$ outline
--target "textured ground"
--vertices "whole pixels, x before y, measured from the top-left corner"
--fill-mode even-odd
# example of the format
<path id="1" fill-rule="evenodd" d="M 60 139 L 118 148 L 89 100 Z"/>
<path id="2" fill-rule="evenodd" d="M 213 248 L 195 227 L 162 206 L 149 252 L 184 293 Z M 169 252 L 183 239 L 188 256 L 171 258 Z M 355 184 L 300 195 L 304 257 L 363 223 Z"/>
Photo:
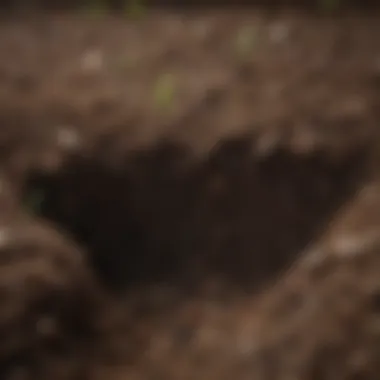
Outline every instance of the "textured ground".
<path id="1" fill-rule="evenodd" d="M 195 11 L 184 13 L 154 11 L 135 21 L 120 17 L 78 13 L 4 17 L 0 23 L 0 152 L 4 198 L 0 198 L 1 222 L 14 239 L 0 234 L 0 250 L 6 269 L 0 283 L 4 290 L 4 322 L 0 313 L 1 369 L 4 378 L 57 379 L 206 379 L 376 379 L 378 362 L 376 319 L 378 209 L 377 186 L 365 191 L 367 183 L 377 183 L 380 49 L 376 36 L 380 32 L 379 14 L 320 17 L 288 10 L 278 14 L 257 11 Z M 55 304 L 47 322 L 60 326 L 53 338 L 39 333 L 39 311 L 33 301 L 53 297 Z M 46 218 L 59 226 L 59 232 L 42 220 Z M 104 291 L 118 290 L 117 300 Z"/>

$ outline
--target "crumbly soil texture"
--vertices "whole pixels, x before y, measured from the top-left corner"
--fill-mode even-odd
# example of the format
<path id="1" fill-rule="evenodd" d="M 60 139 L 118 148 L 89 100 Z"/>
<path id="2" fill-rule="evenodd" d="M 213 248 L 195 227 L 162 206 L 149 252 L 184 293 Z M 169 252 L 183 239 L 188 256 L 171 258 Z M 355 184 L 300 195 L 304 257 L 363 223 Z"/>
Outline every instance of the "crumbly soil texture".
<path id="1" fill-rule="evenodd" d="M 0 224 L 0 289 L 2 296 L 0 318 L 0 377 L 6 379 L 220 379 L 376 379 L 380 354 L 375 326 L 378 259 L 372 244 L 378 232 L 376 200 L 351 218 L 352 236 L 358 231 L 369 231 L 370 250 L 365 239 L 338 240 L 317 254 L 309 247 L 323 237 L 339 211 L 354 206 L 358 191 L 376 180 L 379 160 L 378 123 L 380 112 L 380 13 L 359 16 L 351 12 L 321 17 L 289 9 L 278 13 L 249 9 L 234 10 L 148 11 L 136 18 L 87 10 L 68 13 L 13 14 L 1 18 L 0 25 Z M 361 251 L 360 241 L 368 252 L 361 260 L 343 252 Z M 294 264 L 310 255 L 312 265 Z M 309 296 L 317 302 L 304 305 Z"/>

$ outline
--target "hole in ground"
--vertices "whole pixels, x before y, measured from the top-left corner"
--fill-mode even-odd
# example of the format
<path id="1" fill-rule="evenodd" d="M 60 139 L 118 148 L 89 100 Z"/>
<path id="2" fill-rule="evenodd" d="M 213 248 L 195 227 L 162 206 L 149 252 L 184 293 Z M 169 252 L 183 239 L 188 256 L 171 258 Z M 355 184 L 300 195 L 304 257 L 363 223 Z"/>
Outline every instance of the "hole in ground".
<path id="1" fill-rule="evenodd" d="M 307 157 L 296 156 L 285 150 L 280 150 L 262 162 L 251 154 L 252 140 L 244 137 L 221 143 L 203 162 L 190 164 L 185 149 L 177 145 L 163 143 L 150 150 L 132 155 L 117 169 L 112 169 L 98 156 L 91 159 L 75 158 L 53 176 L 32 176 L 25 189 L 26 195 L 37 189 L 43 192 L 43 202 L 39 205 L 41 214 L 67 230 L 88 250 L 90 261 L 105 284 L 115 290 L 127 289 L 132 286 L 160 283 L 173 284 L 187 290 L 194 290 L 212 277 L 231 287 L 255 288 L 265 284 L 289 264 L 312 238 L 316 237 L 334 211 L 344 203 L 361 181 L 365 155 L 359 148 L 340 163 L 333 163 L 322 153 Z"/>

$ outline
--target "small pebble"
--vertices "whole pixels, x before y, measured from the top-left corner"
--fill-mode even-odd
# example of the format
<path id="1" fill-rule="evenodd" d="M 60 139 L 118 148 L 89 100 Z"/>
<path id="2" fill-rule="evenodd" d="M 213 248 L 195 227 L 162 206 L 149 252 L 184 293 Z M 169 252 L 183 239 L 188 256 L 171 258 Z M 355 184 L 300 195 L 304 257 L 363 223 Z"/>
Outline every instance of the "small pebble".
<path id="1" fill-rule="evenodd" d="M 57 133 L 57 137 L 58 143 L 61 147 L 72 150 L 77 148 L 80 144 L 80 140 L 78 132 L 72 128 L 68 127 L 60 127 Z"/>
<path id="2" fill-rule="evenodd" d="M 332 251 L 338 256 L 354 256 L 360 253 L 374 245 L 379 239 L 379 235 L 377 230 L 373 231 L 369 231 L 366 233 L 359 235 L 350 233 L 341 235 L 334 238 L 334 239 L 331 243 Z"/>
<path id="3" fill-rule="evenodd" d="M 327 250 L 322 246 L 316 246 L 306 251 L 301 260 L 301 266 L 305 266 L 305 268 L 313 268 L 322 263 L 327 257 Z"/>
<path id="4" fill-rule="evenodd" d="M 0 229 L 0 248 L 3 248 L 8 245 L 8 244 L 10 240 L 10 234 L 8 228 L 3 227 L 3 228 Z"/>
<path id="5" fill-rule="evenodd" d="M 83 70 L 88 71 L 94 72 L 95 71 L 99 71 L 103 68 L 104 64 L 104 58 L 103 54 L 100 50 L 96 49 L 94 50 L 90 50 L 84 53 L 84 54 L 82 58 L 81 65 Z"/>
<path id="6" fill-rule="evenodd" d="M 289 38 L 290 32 L 290 28 L 288 25 L 284 24 L 277 24 L 273 26 L 272 26 L 269 32 L 269 37 L 271 42 L 275 44 L 279 44 L 283 43 Z"/>

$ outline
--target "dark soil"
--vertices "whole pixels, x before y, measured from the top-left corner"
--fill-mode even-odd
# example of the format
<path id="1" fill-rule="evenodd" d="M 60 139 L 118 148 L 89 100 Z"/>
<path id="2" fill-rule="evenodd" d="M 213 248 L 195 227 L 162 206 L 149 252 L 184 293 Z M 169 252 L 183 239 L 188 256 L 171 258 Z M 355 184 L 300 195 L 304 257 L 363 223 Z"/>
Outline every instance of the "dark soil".
<path id="1" fill-rule="evenodd" d="M 79 375 L 83 378 L 93 371 L 93 361 L 97 362 L 100 368 L 109 366 L 105 353 L 113 353 L 116 347 L 120 353 L 123 347 L 109 337 L 115 336 L 113 331 L 116 326 L 119 335 L 122 331 L 118 320 L 121 316 L 114 318 L 117 308 L 101 288 L 85 262 L 83 253 L 63 235 L 47 224 L 24 214 L 17 206 L 13 198 L 10 184 L 2 177 L 0 200 L 2 208 L 0 227 L 0 282 L 1 296 L 0 329 L 1 340 L 0 355 L 0 371 L 2 379 L 73 379 Z"/>
<path id="2" fill-rule="evenodd" d="M 380 201 L 378 184 L 363 189 L 349 207 L 340 213 L 323 239 L 314 247 L 305 253 L 305 257 L 270 291 L 257 311 L 258 320 L 248 333 L 260 344 L 252 348 L 249 361 L 257 379 L 266 379 L 269 375 L 277 379 L 285 379 L 292 377 L 334 379 L 338 377 L 348 379 L 354 378 L 375 379 L 379 372 L 378 330 L 379 310 L 379 222 L 378 209 Z"/>
<path id="3" fill-rule="evenodd" d="M 0 345 L 5 378 L 20 365 L 12 357 L 20 356 L 26 379 L 113 379 L 120 378 L 137 379 L 285 379 L 286 375 L 304 379 L 376 379 L 378 347 L 368 341 L 378 333 L 366 329 L 373 287 L 367 293 L 367 284 L 376 284 L 377 258 L 373 251 L 358 258 L 325 259 L 332 264 L 317 278 L 301 263 L 287 275 L 287 271 L 310 243 L 318 239 L 341 207 L 349 208 L 357 190 L 377 175 L 380 57 L 378 16 L 320 18 L 290 10 L 273 16 L 261 11 L 230 12 L 197 10 L 190 13 L 151 12 L 135 22 L 114 16 L 82 14 L 41 14 L 32 18 L 9 16 L 0 22 L 0 136 L 2 173 L 9 188 L 2 207 L 6 227 L 18 237 L 3 249 L 8 269 L 0 281 L 12 297 L 0 307 L 12 317 L 0 323 L 0 333 L 6 336 Z M 54 298 L 50 319 L 59 326 L 54 348 L 50 349 L 51 337 L 40 336 L 35 323 L 40 317 L 33 304 Z M 357 350 L 364 352 L 370 366 L 365 374 L 360 363 L 358 373 L 346 367 Z M 354 226 L 356 232 L 378 208 L 372 204 Z M 347 315 L 359 337 L 353 344 L 343 316 Z M 316 309 L 298 306 L 310 296 L 318 299 Z M 23 278 L 38 278 L 35 291 Z M 343 293 L 350 288 L 348 314 Z M 36 214 L 70 237 L 38 220 Z M 342 324 L 337 330 L 339 344 L 335 344 L 333 327 Z M 329 344 L 336 351 L 319 354 Z M 288 350 L 287 339 L 298 342 Z M 265 368 L 266 360 L 279 366 Z M 316 326 L 324 317 L 327 323 Z"/>
<path id="4" fill-rule="evenodd" d="M 21 11 L 62 10 L 75 9 L 82 7 L 92 9 L 100 7 L 105 7 L 111 11 L 122 11 L 133 8 L 137 3 L 138 7 L 182 9 L 191 9 L 195 7 L 212 8 L 216 6 L 231 9 L 245 7 L 260 7 L 266 10 L 272 11 L 287 8 L 290 6 L 309 11 L 316 12 L 320 14 L 340 12 L 347 9 L 358 11 L 368 11 L 368 9 L 378 8 L 379 3 L 375 0 L 191 0 L 124 0 L 28 0 L 0 0 L 0 9 L 7 11 Z"/>

